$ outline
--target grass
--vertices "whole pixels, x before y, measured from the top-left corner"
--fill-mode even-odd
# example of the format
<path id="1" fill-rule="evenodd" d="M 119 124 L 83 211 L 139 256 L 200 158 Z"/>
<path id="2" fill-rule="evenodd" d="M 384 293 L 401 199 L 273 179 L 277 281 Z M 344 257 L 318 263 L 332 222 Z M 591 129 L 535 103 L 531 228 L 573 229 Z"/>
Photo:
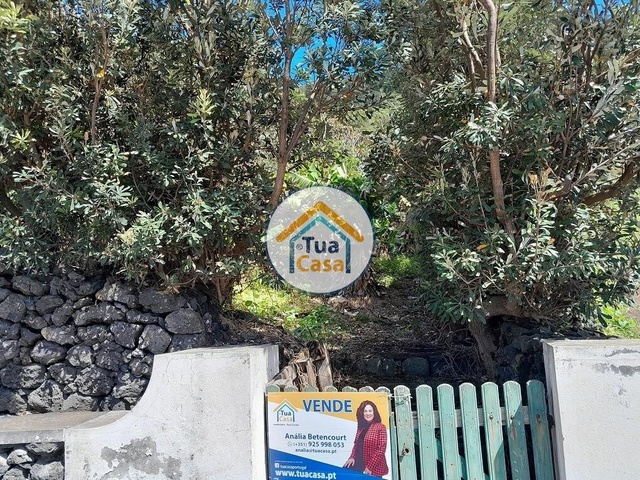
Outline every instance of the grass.
<path id="1" fill-rule="evenodd" d="M 345 328 L 335 312 L 318 297 L 314 297 L 275 280 L 270 275 L 259 272 L 250 272 L 235 290 L 232 307 L 237 310 L 246 311 L 263 319 L 268 322 L 282 327 L 287 331 L 306 341 L 312 340 L 329 341 L 343 332 Z"/>
<path id="2" fill-rule="evenodd" d="M 416 259 L 410 256 L 403 254 L 397 255 L 384 255 L 373 259 L 373 263 L 378 284 L 386 288 L 398 286 L 402 280 L 419 277 L 420 273 L 420 266 Z"/>
<path id="3" fill-rule="evenodd" d="M 329 341 L 339 335 L 343 332 L 343 327 L 339 324 L 336 313 L 327 305 L 322 304 L 305 315 L 300 317 L 296 327 L 293 332 L 305 340 L 312 340 Z"/>
<path id="4" fill-rule="evenodd" d="M 640 330 L 637 321 L 628 315 L 629 309 L 627 306 L 615 306 L 607 305 L 602 308 L 602 312 L 604 316 L 605 325 L 603 331 L 606 335 L 633 339 L 640 338 Z"/>
<path id="5" fill-rule="evenodd" d="M 314 297 L 291 287 L 276 279 L 269 273 L 256 269 L 245 276 L 236 289 L 232 304 L 232 308 L 253 314 L 272 324 L 281 326 L 286 330 L 304 340 L 318 340 L 330 342 L 341 335 L 349 332 L 349 323 L 320 297 Z M 402 281 L 418 277 L 420 272 L 420 266 L 412 256 L 401 254 L 392 256 L 386 255 L 374 258 L 373 264 L 378 284 L 386 288 L 400 285 Z"/>

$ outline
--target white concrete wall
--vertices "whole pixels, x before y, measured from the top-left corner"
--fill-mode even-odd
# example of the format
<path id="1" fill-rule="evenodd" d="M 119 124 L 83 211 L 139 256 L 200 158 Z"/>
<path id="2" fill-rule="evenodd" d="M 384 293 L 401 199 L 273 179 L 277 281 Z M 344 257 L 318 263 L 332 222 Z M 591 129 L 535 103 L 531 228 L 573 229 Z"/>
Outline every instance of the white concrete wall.
<path id="1" fill-rule="evenodd" d="M 550 408 L 556 424 L 553 435 L 558 480 L 640 480 L 640 450 L 638 446 L 640 439 L 640 340 L 564 340 L 544 342 L 544 352 L 548 391 L 551 397 Z"/>
<path id="2" fill-rule="evenodd" d="M 259 480 L 266 479 L 266 457 L 264 415 L 264 390 L 266 383 L 278 372 L 278 350 L 276 346 L 256 346 L 197 349 L 155 356 L 151 381 L 146 392 L 134 409 L 119 420 L 92 428 L 87 424 L 65 431 L 65 477 L 70 480 L 101 479 Z"/>

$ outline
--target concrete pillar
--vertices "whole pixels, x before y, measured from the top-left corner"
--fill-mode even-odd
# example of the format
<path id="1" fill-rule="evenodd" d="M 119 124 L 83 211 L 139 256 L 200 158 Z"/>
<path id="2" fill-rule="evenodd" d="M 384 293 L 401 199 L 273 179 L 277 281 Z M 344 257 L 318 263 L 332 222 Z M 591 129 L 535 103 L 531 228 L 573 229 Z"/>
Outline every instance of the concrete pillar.
<path id="1" fill-rule="evenodd" d="M 266 383 L 278 372 L 278 350 L 276 346 L 250 346 L 195 349 L 155 356 L 151 380 L 145 393 L 134 409 L 118 420 L 102 425 L 85 424 L 65 431 L 65 477 L 70 480 L 93 479 L 152 480 L 156 479 L 233 480 L 261 480 L 266 478 L 266 456 L 264 414 L 264 390 Z"/>
<path id="2" fill-rule="evenodd" d="M 558 480 L 640 480 L 640 460 L 637 443 L 640 430 L 640 340 L 607 340 L 564 340 L 544 342 L 544 355 L 548 390 L 551 397 L 551 410 L 555 423 L 553 435 L 557 476 Z"/>

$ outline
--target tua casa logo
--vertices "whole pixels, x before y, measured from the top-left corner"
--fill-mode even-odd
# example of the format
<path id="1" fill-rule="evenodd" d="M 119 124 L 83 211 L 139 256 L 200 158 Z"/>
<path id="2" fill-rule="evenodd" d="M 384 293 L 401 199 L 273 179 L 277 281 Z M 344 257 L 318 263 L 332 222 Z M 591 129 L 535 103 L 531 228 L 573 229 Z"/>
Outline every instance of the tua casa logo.
<path id="1" fill-rule="evenodd" d="M 272 216 L 267 232 L 267 248 L 270 260 L 279 275 L 286 281 L 296 287 L 309 292 L 323 294 L 339 291 L 354 282 L 362 273 L 367 266 L 373 249 L 373 233 L 369 217 L 359 203 L 349 195 L 337 189 L 326 187 L 312 187 L 297 192 L 288 197 L 281 203 Z"/>
<path id="2" fill-rule="evenodd" d="M 275 409 L 276 415 L 276 422 L 283 424 L 293 424 L 295 421 L 295 415 L 297 411 L 294 407 L 289 404 L 288 402 L 284 401 Z"/>

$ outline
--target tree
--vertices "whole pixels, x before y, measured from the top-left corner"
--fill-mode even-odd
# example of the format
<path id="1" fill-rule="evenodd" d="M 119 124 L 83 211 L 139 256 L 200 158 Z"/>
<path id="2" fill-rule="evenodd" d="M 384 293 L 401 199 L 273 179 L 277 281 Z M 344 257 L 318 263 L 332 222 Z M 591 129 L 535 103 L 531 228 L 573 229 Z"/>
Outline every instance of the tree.
<path id="1" fill-rule="evenodd" d="M 461 2 L 439 1 L 388 5 L 393 19 L 400 8 L 428 22 L 412 29 L 397 23 L 398 45 L 411 45 L 400 76 L 405 109 L 392 130 L 377 140 L 378 146 L 370 160 L 369 170 L 388 185 L 390 173 L 415 192 L 410 198 L 418 207 L 412 216 L 425 269 L 424 297 L 431 311 L 448 320 L 468 322 L 480 345 L 486 366 L 491 370 L 493 342 L 485 325 L 488 318 L 505 316 L 561 325 L 598 318 L 602 304 L 627 299 L 637 286 L 639 248 L 636 216 L 640 145 L 637 141 L 640 62 L 636 61 L 640 44 L 638 2 L 495 2 L 488 0 Z"/>
<path id="2" fill-rule="evenodd" d="M 274 54 L 278 59 L 277 65 L 271 73 L 274 82 L 281 85 L 279 94 L 280 102 L 277 125 L 276 176 L 270 202 L 272 208 L 276 207 L 283 192 L 285 177 L 291 158 L 302 137 L 308 130 L 313 120 L 321 114 L 337 115 L 374 105 L 378 99 L 374 93 L 374 81 L 386 66 L 387 60 L 383 47 L 384 29 L 375 5 L 369 5 L 365 2 L 328 2 L 313 0 L 267 0 L 262 4 L 266 35 L 275 41 Z M 296 57 L 304 58 L 298 65 L 293 65 Z"/>
<path id="3" fill-rule="evenodd" d="M 234 251 L 249 231 L 259 229 L 270 184 L 269 171 L 260 153 L 273 101 L 272 92 L 260 73 L 268 70 L 268 44 L 256 31 L 258 20 L 246 2 L 64 2 L 29 2 L 22 6 L 2 1 L 2 51 L 0 139 L 3 214 L 0 218 L 3 263 L 13 268 L 47 269 L 58 264 L 87 271 L 105 268 L 139 281 L 161 282 L 173 288 L 199 284 L 215 285 L 223 297 L 226 282 L 240 271 L 248 256 L 238 257 Z"/>
<path id="4" fill-rule="evenodd" d="M 89 271 L 104 269 L 140 282 L 157 282 L 174 289 L 198 285 L 214 289 L 221 302 L 229 296 L 234 281 L 252 259 L 263 256 L 257 247 L 267 215 L 281 197 L 288 163 L 313 119 L 323 112 L 342 112 L 371 103 L 362 94 L 366 82 L 383 68 L 384 53 L 379 39 L 379 20 L 372 7 L 356 2 L 224 0 L 164 1 L 109 0 L 104 2 L 38 0 L 21 4 L 0 0 L 1 65 L 0 70 L 0 214 L 1 262 L 13 269 L 46 270 L 59 265 Z M 305 61 L 295 67 L 295 52 L 306 51 Z"/>

